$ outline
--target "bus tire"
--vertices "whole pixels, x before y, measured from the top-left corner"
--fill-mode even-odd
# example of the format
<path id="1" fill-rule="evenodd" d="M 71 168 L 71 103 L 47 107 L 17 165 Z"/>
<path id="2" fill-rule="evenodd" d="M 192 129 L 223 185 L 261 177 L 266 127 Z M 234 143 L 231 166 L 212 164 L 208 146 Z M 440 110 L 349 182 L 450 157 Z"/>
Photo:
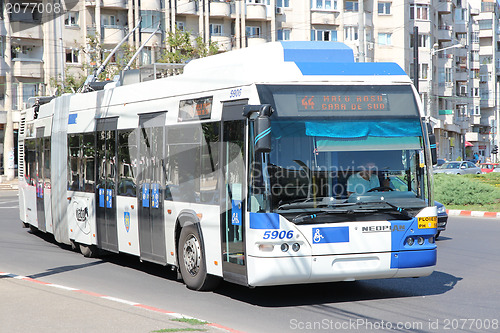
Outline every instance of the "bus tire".
<path id="1" fill-rule="evenodd" d="M 197 227 L 193 224 L 189 224 L 184 226 L 181 230 L 178 244 L 179 264 L 179 268 L 183 281 L 189 289 L 201 291 L 212 290 L 216 288 L 220 280 L 220 278 L 207 274 L 205 258 L 200 235 Z"/>
<path id="2" fill-rule="evenodd" d="M 98 256 L 98 250 L 97 246 L 93 245 L 89 245 L 83 244 L 80 243 L 79 245 L 80 251 L 84 257 L 90 258 L 94 258 Z"/>

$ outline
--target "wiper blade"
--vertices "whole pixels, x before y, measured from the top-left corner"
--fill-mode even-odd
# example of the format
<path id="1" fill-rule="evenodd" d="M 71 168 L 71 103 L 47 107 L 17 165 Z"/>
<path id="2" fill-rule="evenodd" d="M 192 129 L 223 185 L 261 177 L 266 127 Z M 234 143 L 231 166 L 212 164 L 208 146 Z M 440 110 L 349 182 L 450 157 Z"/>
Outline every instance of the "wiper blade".
<path id="1" fill-rule="evenodd" d="M 318 213 L 306 214 L 300 215 L 292 219 L 292 222 L 296 224 L 304 224 L 309 223 L 315 220 L 316 218 L 321 217 L 328 215 L 337 215 L 343 214 L 347 215 L 359 213 L 373 213 L 377 211 L 373 209 L 352 209 L 336 208 L 332 208 L 334 209 L 322 210 Z"/>
<path id="2" fill-rule="evenodd" d="M 290 202 L 284 203 L 279 205 L 278 209 L 289 210 L 287 209 L 304 208 L 332 207 L 351 206 L 357 203 L 346 203 L 345 200 L 339 200 L 329 197 L 319 197 L 315 198 L 309 198 L 301 199 Z"/>

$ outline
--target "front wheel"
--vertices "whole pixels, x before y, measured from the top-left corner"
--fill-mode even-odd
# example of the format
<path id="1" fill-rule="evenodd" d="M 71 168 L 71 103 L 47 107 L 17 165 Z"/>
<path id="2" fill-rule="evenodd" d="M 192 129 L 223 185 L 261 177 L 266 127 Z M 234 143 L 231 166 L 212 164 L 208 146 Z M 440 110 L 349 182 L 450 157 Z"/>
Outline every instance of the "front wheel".
<path id="1" fill-rule="evenodd" d="M 179 263 L 179 267 L 182 278 L 187 287 L 194 290 L 211 290 L 215 289 L 220 280 L 219 278 L 208 274 L 207 273 L 205 258 L 201 240 L 198 229 L 194 223 L 183 227 L 181 231 L 178 245 Z"/>

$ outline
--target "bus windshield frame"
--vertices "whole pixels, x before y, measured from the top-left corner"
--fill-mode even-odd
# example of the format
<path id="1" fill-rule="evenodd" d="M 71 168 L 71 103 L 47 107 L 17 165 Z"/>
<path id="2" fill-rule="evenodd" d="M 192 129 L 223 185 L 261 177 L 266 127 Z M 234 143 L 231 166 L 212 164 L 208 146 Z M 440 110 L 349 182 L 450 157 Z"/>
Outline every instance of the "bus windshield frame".
<path id="1" fill-rule="evenodd" d="M 311 86 L 260 86 L 261 102 L 269 102 L 276 109 L 271 118 L 271 152 L 258 154 L 250 151 L 249 194 L 249 211 L 254 212 L 268 212 L 300 214 L 306 212 L 334 212 L 343 214 L 362 213 L 398 208 L 411 216 L 428 206 L 431 197 L 429 173 L 423 127 L 418 112 L 418 108 L 411 86 L 396 86 L 395 90 L 398 96 L 394 97 L 390 92 L 394 86 L 355 86 L 354 92 L 347 86 L 342 86 L 341 90 L 350 96 L 351 100 L 357 96 L 376 96 L 372 91 L 377 90 L 382 97 L 380 101 L 390 109 L 374 116 L 367 102 L 351 113 L 331 111 L 328 117 L 323 110 L 318 113 L 300 111 L 302 96 L 312 90 Z M 326 96 L 323 92 L 338 88 L 338 86 L 320 86 L 322 91 L 318 96 Z M 250 142 L 253 142 L 253 123 L 250 121 Z M 370 180 L 369 185 L 360 179 L 361 175 Z M 270 97 L 269 92 L 278 92 Z M 290 96 L 287 102 L 283 95 Z M 401 107 L 404 100 L 405 108 Z"/>

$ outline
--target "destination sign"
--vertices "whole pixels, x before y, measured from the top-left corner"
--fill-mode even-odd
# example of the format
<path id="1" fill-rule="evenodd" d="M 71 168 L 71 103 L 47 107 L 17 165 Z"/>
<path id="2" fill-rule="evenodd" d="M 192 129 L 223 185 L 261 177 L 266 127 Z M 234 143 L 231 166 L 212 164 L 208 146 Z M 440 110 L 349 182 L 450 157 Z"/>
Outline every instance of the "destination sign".
<path id="1" fill-rule="evenodd" d="M 179 121 L 183 121 L 205 119 L 210 119 L 211 115 L 213 97 L 206 97 L 204 98 L 199 98 L 195 99 L 183 100 L 179 102 Z"/>
<path id="2" fill-rule="evenodd" d="M 303 95 L 297 94 L 297 107 L 299 112 L 330 111 L 349 111 L 353 112 L 360 111 L 389 111 L 389 103 L 387 94 L 345 94 L 333 95 L 329 94 Z"/>

